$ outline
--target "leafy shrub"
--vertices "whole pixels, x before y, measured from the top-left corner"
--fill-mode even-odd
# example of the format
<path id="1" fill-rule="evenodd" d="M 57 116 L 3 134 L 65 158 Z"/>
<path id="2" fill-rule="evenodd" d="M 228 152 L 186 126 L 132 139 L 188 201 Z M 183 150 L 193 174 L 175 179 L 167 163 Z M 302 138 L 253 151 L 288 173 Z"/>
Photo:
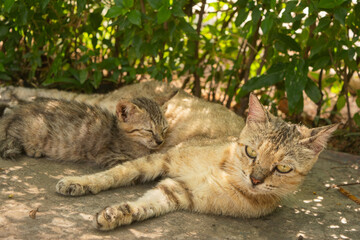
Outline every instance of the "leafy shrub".
<path id="1" fill-rule="evenodd" d="M 304 103 L 303 92 L 318 105 L 318 116 L 327 110 L 333 118 L 343 107 L 349 106 L 349 81 L 357 74 L 360 60 L 359 36 L 360 16 L 360 2 L 348 0 L 324 0 L 304 1 L 260 0 L 256 1 L 240 0 L 207 1 L 203 0 L 106 0 L 101 1 L 87 0 L 5 0 L 0 3 L 0 78 L 4 84 L 19 84 L 20 79 L 25 86 L 41 86 L 58 87 L 86 92 L 98 91 L 136 82 L 142 76 L 149 76 L 153 79 L 171 81 L 174 75 L 187 77 L 184 84 L 191 88 L 196 96 L 200 96 L 202 88 L 206 90 L 208 99 L 221 102 L 229 108 L 234 100 L 241 104 L 251 91 L 257 90 L 262 92 L 262 100 L 266 105 L 286 98 L 290 115 L 302 113 Z M 330 98 L 324 88 L 330 88 L 337 96 L 335 107 L 330 109 Z M 360 127 L 360 114 L 356 113 L 353 119 Z M 357 91 L 357 102 L 360 107 L 360 91 Z M 216 93 L 220 88 L 223 94 L 219 97 Z M 243 114 L 245 108 L 240 108 L 238 113 Z"/>

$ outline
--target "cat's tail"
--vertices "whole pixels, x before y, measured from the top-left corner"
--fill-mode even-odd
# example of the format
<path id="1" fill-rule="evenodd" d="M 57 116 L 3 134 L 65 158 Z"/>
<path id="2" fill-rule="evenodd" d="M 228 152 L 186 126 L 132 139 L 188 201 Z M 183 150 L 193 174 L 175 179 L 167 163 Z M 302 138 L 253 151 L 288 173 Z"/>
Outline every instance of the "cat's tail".
<path id="1" fill-rule="evenodd" d="M 11 123 L 12 123 L 14 119 L 12 115 L 13 114 L 5 114 L 4 116 L 0 118 L 0 158 L 4 159 L 8 159 L 15 160 L 23 151 L 23 146 L 21 142 L 16 137 L 12 136 L 8 133 L 9 128 L 11 128 Z"/>
<path id="2" fill-rule="evenodd" d="M 3 116 L 6 109 L 9 108 L 9 105 L 4 103 L 0 103 L 0 117 L 2 117 Z"/>

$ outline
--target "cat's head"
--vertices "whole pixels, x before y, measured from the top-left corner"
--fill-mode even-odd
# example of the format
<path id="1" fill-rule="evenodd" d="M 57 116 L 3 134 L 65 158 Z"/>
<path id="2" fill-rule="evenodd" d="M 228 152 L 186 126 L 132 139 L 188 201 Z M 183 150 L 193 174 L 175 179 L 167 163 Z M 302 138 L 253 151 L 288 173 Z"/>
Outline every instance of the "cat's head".
<path id="1" fill-rule="evenodd" d="M 273 194 L 280 197 L 294 191 L 311 169 L 318 158 L 321 151 L 325 148 L 326 144 L 332 133 L 336 130 L 338 125 L 332 125 L 324 127 L 309 129 L 307 127 L 288 123 L 279 118 L 272 115 L 265 109 L 254 95 L 250 95 L 249 106 L 249 112 L 245 126 L 241 133 L 239 145 L 240 145 L 241 162 L 243 167 L 241 176 L 247 183 L 249 192 L 256 194 Z"/>
<path id="2" fill-rule="evenodd" d="M 138 142 L 150 149 L 157 149 L 163 144 L 165 135 L 168 128 L 168 124 L 159 105 L 155 102 L 147 98 L 134 98 L 136 99 L 129 100 L 123 99 L 119 101 L 116 107 L 116 114 L 119 120 L 119 124 L 120 126 L 128 137 L 136 142 Z"/>

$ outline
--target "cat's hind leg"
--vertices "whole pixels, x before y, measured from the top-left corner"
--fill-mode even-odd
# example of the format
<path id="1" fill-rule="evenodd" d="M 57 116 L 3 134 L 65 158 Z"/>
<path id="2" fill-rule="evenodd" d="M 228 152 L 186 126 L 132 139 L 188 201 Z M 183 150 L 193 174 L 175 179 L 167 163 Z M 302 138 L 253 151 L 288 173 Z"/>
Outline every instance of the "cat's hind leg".
<path id="1" fill-rule="evenodd" d="M 153 189 L 148 191 L 139 199 L 133 202 L 126 202 L 108 207 L 97 213 L 94 219 L 94 225 L 97 229 L 104 230 L 110 230 L 119 226 L 131 224 L 132 222 L 139 221 L 165 214 L 174 211 L 182 209 L 193 209 L 193 198 L 191 193 L 184 183 L 180 181 L 168 178 L 163 180 Z"/>
<path id="2" fill-rule="evenodd" d="M 162 160 L 167 158 L 167 154 L 153 154 L 135 160 L 129 161 L 105 171 L 94 174 L 75 177 L 64 177 L 56 184 L 56 191 L 63 195 L 77 196 L 84 195 L 89 193 L 96 194 L 101 191 L 122 186 L 130 185 L 137 182 L 144 182 L 152 180 L 159 176 L 163 175 L 167 173 L 167 161 Z"/>

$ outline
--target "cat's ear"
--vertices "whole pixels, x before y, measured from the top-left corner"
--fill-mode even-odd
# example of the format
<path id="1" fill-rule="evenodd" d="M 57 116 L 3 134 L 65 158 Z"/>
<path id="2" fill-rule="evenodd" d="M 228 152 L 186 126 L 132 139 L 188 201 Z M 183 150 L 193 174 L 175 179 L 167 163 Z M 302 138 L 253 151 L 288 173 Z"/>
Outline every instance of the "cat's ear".
<path id="1" fill-rule="evenodd" d="M 315 155 L 319 153 L 325 148 L 328 141 L 334 131 L 338 128 L 339 124 L 335 124 L 327 126 L 311 129 L 307 129 L 307 133 L 305 134 L 301 133 L 306 137 L 299 142 L 304 145 L 310 149 L 314 151 Z"/>
<path id="2" fill-rule="evenodd" d="M 116 110 L 116 114 L 119 120 L 123 122 L 128 122 L 132 117 L 141 112 L 141 109 L 136 105 L 130 101 L 126 99 L 122 99 L 117 103 Z"/>
<path id="3" fill-rule="evenodd" d="M 251 122 L 255 122 L 264 123 L 268 120 L 268 117 L 266 112 L 264 108 L 260 102 L 254 94 L 250 93 L 249 100 L 249 108 L 248 112 L 247 123 Z"/>

